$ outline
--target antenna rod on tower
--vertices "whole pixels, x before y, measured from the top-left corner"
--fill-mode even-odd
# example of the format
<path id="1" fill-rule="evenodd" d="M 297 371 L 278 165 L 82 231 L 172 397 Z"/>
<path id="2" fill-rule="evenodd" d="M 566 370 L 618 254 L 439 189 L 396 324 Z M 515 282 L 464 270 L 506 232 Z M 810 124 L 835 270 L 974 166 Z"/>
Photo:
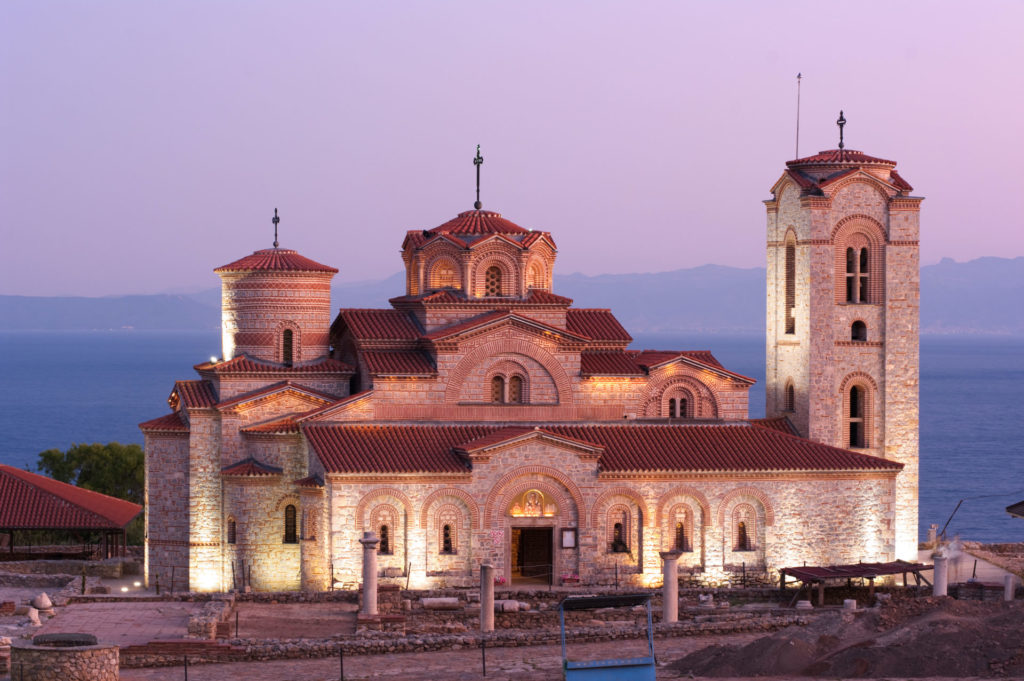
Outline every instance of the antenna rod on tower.
<path id="1" fill-rule="evenodd" d="M 800 93 L 802 77 L 802 73 L 798 73 L 797 78 L 797 101 L 796 124 L 796 141 L 795 158 L 799 159 L 799 134 L 800 112 Z"/>

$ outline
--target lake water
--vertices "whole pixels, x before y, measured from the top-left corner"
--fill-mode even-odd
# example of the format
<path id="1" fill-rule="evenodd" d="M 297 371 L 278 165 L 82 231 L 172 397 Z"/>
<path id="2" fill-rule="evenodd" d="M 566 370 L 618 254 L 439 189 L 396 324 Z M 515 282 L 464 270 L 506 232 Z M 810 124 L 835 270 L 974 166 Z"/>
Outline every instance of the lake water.
<path id="1" fill-rule="evenodd" d="M 137 423 L 168 413 L 166 401 L 175 380 L 196 377 L 189 367 L 220 353 L 219 333 L 117 332 L 18 333 L 0 332 L 0 462 L 34 469 L 38 453 L 49 448 L 65 449 L 73 442 L 143 442 Z M 1020 449 L 1024 436 L 1024 413 L 1021 408 L 1024 382 L 1024 339 L 924 337 L 921 344 L 921 534 L 930 523 L 944 524 L 960 499 L 966 499 L 950 524 L 948 531 L 978 541 L 1024 541 L 1024 520 L 1010 518 L 1003 508 L 1024 498 L 1024 461 Z M 764 415 L 764 340 L 760 337 L 677 335 L 638 337 L 634 347 L 658 349 L 710 349 L 726 367 L 759 380 L 751 391 L 750 416 Z"/>

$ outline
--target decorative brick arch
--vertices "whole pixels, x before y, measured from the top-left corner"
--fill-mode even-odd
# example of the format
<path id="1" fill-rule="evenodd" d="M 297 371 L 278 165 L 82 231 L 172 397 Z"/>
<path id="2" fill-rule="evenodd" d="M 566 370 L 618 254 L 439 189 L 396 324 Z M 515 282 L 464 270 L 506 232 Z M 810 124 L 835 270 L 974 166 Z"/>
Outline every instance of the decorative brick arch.
<path id="1" fill-rule="evenodd" d="M 575 504 L 578 518 L 578 524 L 581 529 L 586 527 L 586 520 L 584 499 L 577 485 L 563 472 L 554 468 L 536 465 L 520 467 L 506 474 L 493 485 L 485 502 L 483 519 L 492 527 L 496 526 L 502 512 L 498 500 L 507 497 L 506 488 L 518 479 L 530 475 L 542 475 L 552 478 L 560 483 L 568 492 Z"/>
<path id="2" fill-rule="evenodd" d="M 637 492 L 633 489 L 625 487 L 617 487 L 604 491 L 593 504 L 592 511 L 591 523 L 594 527 L 599 525 L 600 517 L 603 511 L 603 505 L 609 502 L 612 497 L 619 496 L 627 498 L 637 505 L 645 520 L 644 524 L 649 527 L 654 526 L 652 514 L 649 513 L 645 499 Z"/>
<path id="3" fill-rule="evenodd" d="M 703 527 L 711 526 L 712 522 L 711 518 L 710 505 L 705 495 L 695 487 L 684 485 L 673 488 L 659 498 L 656 511 L 655 524 L 661 526 L 663 519 L 665 509 L 672 500 L 681 497 L 689 497 L 695 500 L 698 504 L 701 510 Z"/>
<path id="4" fill-rule="evenodd" d="M 533 255 L 528 261 L 525 270 L 525 281 L 527 289 L 532 288 L 546 290 L 551 288 L 548 263 L 539 255 Z M 539 269 L 540 279 L 539 285 L 537 285 L 534 275 Z"/>
<path id="5" fill-rule="evenodd" d="M 674 388 L 682 388 L 690 392 L 695 403 L 692 408 L 693 416 L 699 418 L 716 418 L 719 410 L 714 390 L 709 386 L 693 376 L 685 374 L 676 374 L 650 383 L 640 401 L 646 405 L 645 416 L 650 417 L 661 417 L 665 407 L 666 394 Z M 649 413 L 654 410 L 658 413 Z"/>
<path id="6" fill-rule="evenodd" d="M 431 506 L 437 501 L 446 497 L 457 498 L 465 504 L 469 513 L 471 529 L 480 529 L 480 513 L 478 504 L 470 494 L 462 489 L 454 488 L 444 488 L 431 493 L 424 501 L 421 508 L 420 521 L 420 528 L 428 528 L 429 513 Z"/>
<path id="7" fill-rule="evenodd" d="M 864 448 L 872 448 L 875 444 L 875 424 L 876 404 L 879 394 L 877 383 L 871 375 L 860 371 L 856 371 L 846 375 L 841 383 L 839 390 L 842 406 L 840 416 L 840 432 L 844 433 L 847 429 L 848 419 L 850 412 L 850 389 L 855 386 L 863 387 L 865 394 L 863 419 L 864 439 Z M 847 440 L 847 436 L 844 434 L 845 446 L 854 448 L 853 444 Z"/>
<path id="8" fill-rule="evenodd" d="M 849 373 L 845 376 L 839 388 L 839 392 L 843 393 L 854 384 L 860 383 L 865 384 L 870 389 L 873 394 L 877 394 L 878 388 L 877 384 L 873 377 L 867 373 L 859 371 Z"/>
<path id="9" fill-rule="evenodd" d="M 501 354 L 519 354 L 534 360 L 545 369 L 555 385 L 558 396 L 558 404 L 572 405 L 573 401 L 572 386 L 569 376 L 556 358 L 543 348 L 524 339 L 513 339 L 504 338 L 494 340 L 479 347 L 467 354 L 450 373 L 445 394 L 445 403 L 450 404 L 457 404 L 464 381 L 471 371 L 487 358 Z"/>
<path id="10" fill-rule="evenodd" d="M 558 507 L 558 519 L 562 525 L 566 525 L 572 521 L 571 508 L 573 504 L 570 496 L 566 494 L 566 489 L 549 480 L 524 479 L 512 482 L 496 499 L 496 504 L 492 511 L 493 519 L 491 527 L 497 526 L 497 521 L 503 516 L 511 501 L 528 490 L 536 489 L 552 499 Z"/>
<path id="11" fill-rule="evenodd" d="M 895 193 L 897 192 L 879 179 L 868 173 L 870 179 L 863 176 L 857 173 L 853 173 L 849 177 L 839 180 L 827 188 L 829 195 L 833 199 L 842 191 L 854 185 L 860 184 L 876 191 L 880 196 L 886 205 Z"/>
<path id="12" fill-rule="evenodd" d="M 277 513 L 282 512 L 287 505 L 295 505 L 297 510 L 300 505 L 300 498 L 297 494 L 289 492 L 279 497 L 274 507 L 274 512 Z"/>
<path id="13" fill-rule="evenodd" d="M 365 513 L 372 502 L 377 499 L 384 496 L 390 496 L 398 500 L 403 506 L 407 514 L 411 508 L 411 504 L 407 496 L 399 490 L 392 488 L 378 488 L 369 492 L 361 498 L 357 505 L 355 515 L 355 525 L 357 530 L 362 530 Z"/>
<path id="14" fill-rule="evenodd" d="M 485 291 L 485 277 L 487 269 L 494 265 L 500 268 L 502 277 L 501 286 L 502 296 L 514 296 L 518 293 L 520 278 L 519 266 L 516 258 L 509 253 L 495 248 L 489 248 L 483 253 L 474 253 L 471 268 L 472 289 L 469 293 L 473 296 L 482 297 Z"/>
<path id="15" fill-rule="evenodd" d="M 875 218 L 866 214 L 857 213 L 848 215 L 838 221 L 831 232 L 830 239 L 834 243 L 841 230 L 845 231 L 850 223 L 859 223 L 854 227 L 860 227 L 863 223 L 867 223 L 868 229 L 863 231 L 869 231 L 873 228 L 875 231 L 873 236 L 883 244 L 887 241 L 886 236 L 886 231 L 883 225 Z"/>
<path id="16" fill-rule="evenodd" d="M 462 267 L 455 255 L 447 252 L 441 252 L 431 259 L 425 269 L 426 276 L 425 289 L 430 289 L 432 290 L 442 288 L 447 285 L 461 290 L 463 283 L 463 276 Z M 453 274 L 454 284 L 445 284 L 438 279 L 438 269 L 446 264 L 451 267 Z"/>
<path id="17" fill-rule="evenodd" d="M 287 321 L 282 321 L 277 324 L 273 333 L 274 353 L 275 360 L 278 362 L 284 362 L 284 356 L 283 339 L 285 330 L 292 331 L 292 362 L 296 363 L 302 360 L 302 330 L 299 324 L 293 321 Z"/>
<path id="18" fill-rule="evenodd" d="M 762 490 L 752 487 L 743 487 L 730 491 L 722 500 L 718 508 L 717 519 L 719 527 L 725 527 L 725 517 L 726 511 L 730 504 L 738 498 L 746 496 L 757 500 L 761 505 L 764 510 L 765 516 L 765 526 L 774 526 L 774 509 L 768 497 Z"/>

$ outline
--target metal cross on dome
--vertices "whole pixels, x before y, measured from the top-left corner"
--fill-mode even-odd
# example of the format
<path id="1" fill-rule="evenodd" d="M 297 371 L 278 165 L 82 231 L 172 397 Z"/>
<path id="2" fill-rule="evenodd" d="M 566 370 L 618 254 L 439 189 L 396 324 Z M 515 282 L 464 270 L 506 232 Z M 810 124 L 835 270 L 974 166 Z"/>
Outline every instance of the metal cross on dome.
<path id="1" fill-rule="evenodd" d="M 272 218 L 272 222 L 274 226 L 274 238 L 273 247 L 278 249 L 278 225 L 280 221 L 278 214 L 278 210 L 279 209 L 275 208 L 274 217 Z"/>
<path id="2" fill-rule="evenodd" d="M 844 148 L 843 133 L 843 128 L 847 122 L 845 118 L 842 110 L 841 110 L 839 119 L 837 120 L 837 124 L 839 128 L 840 135 L 839 146 L 840 151 Z"/>
<path id="3" fill-rule="evenodd" d="M 480 200 L 480 167 L 484 160 L 480 152 L 480 146 L 478 143 L 476 157 L 472 160 L 476 168 L 476 200 L 473 207 L 477 210 L 482 209 L 482 204 Z"/>

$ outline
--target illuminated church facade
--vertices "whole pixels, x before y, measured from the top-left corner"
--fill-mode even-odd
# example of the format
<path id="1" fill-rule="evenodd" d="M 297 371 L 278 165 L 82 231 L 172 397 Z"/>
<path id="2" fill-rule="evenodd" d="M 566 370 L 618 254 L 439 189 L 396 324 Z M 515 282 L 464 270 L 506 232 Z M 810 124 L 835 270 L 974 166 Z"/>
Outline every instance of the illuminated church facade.
<path id="1" fill-rule="evenodd" d="M 186 580 L 191 590 L 321 590 L 358 584 L 364 531 L 377 534 L 381 578 L 416 587 L 474 585 L 485 561 L 507 582 L 603 584 L 614 580 L 642 585 L 661 582 L 661 551 L 680 550 L 679 573 L 714 583 L 741 569 L 770 576 L 784 566 L 917 558 L 917 249 L 919 204 L 890 161 L 839 149 L 789 162 L 768 200 L 767 419 L 748 419 L 748 393 L 755 381 L 721 365 L 710 351 L 631 350 L 631 337 L 607 309 L 580 309 L 551 289 L 557 249 L 552 233 L 523 228 L 479 205 L 438 227 L 407 232 L 402 245 L 406 290 L 385 309 L 342 309 L 332 318 L 329 283 L 337 270 L 284 248 L 263 249 L 215 270 L 222 280 L 222 358 L 195 366 L 198 378 L 176 382 L 169 398 L 171 413 L 141 424 L 146 443 L 146 578 Z"/>

